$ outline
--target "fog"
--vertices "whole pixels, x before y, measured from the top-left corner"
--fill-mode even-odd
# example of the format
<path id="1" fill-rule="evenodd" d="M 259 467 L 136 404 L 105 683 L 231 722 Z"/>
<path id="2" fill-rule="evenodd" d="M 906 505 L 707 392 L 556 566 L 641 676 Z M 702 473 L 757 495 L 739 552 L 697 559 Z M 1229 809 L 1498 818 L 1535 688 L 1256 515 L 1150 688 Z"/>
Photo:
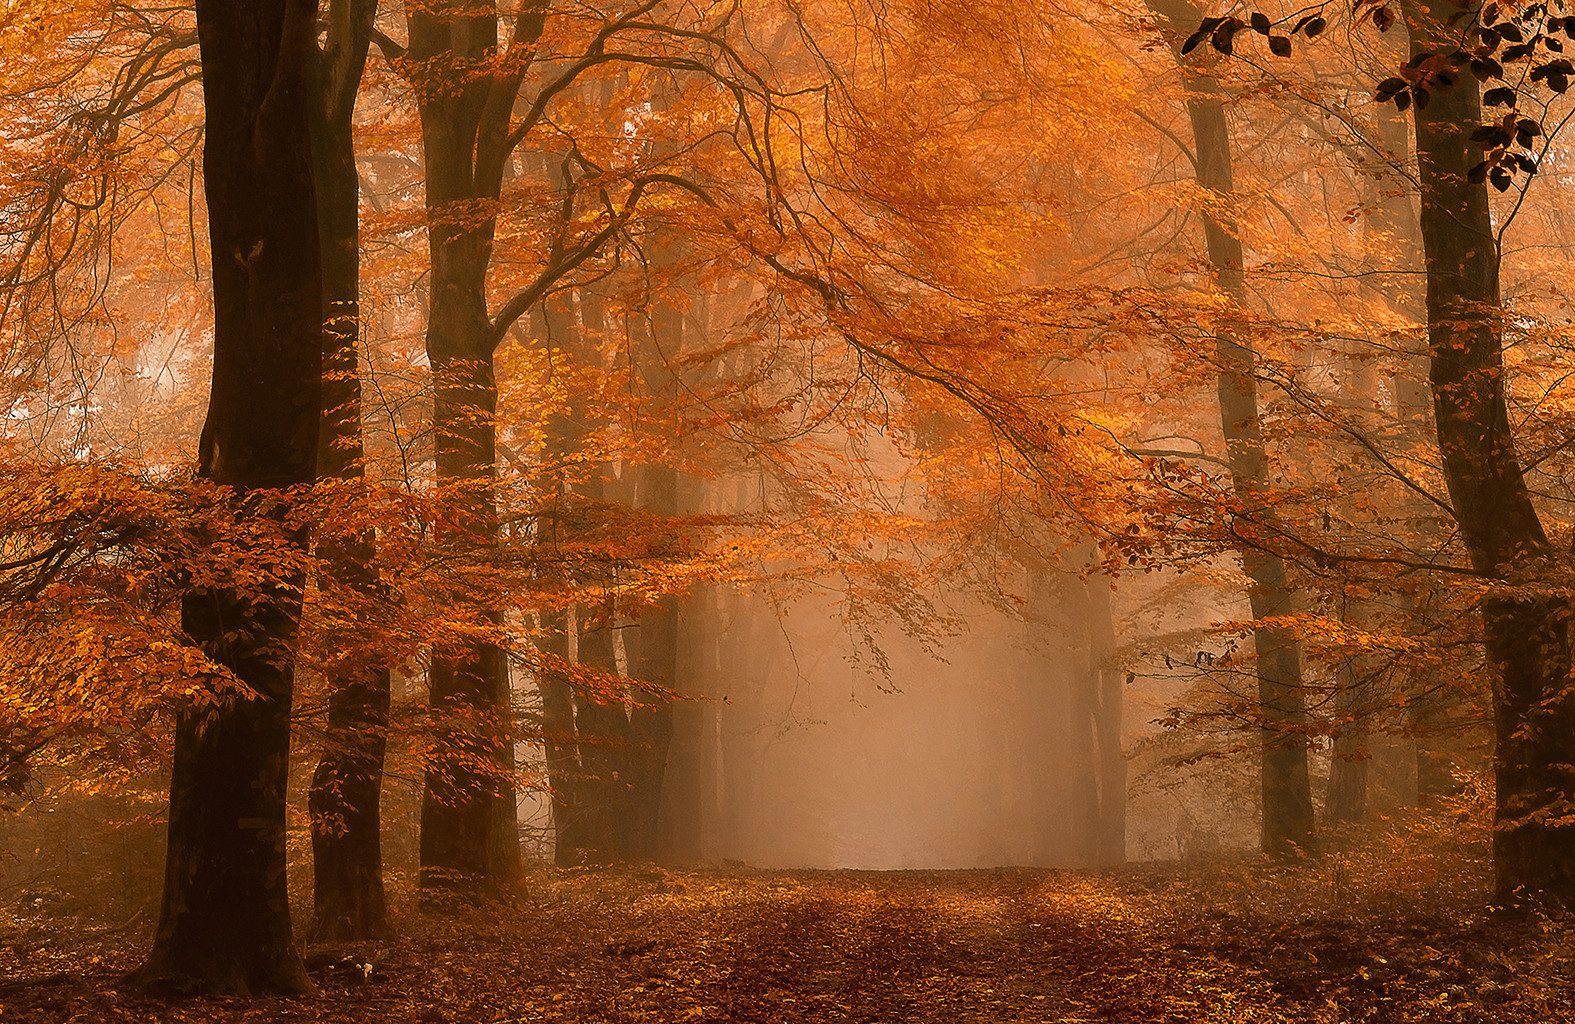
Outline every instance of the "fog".
<path id="1" fill-rule="evenodd" d="M 21 1013 L 0 976 L 0 1022 L 141 1019 L 148 997 L 281 997 L 283 1020 L 797 1022 L 1062 1019 L 1315 1020 L 1478 1020 L 1466 986 L 1491 975 L 1523 1021 L 1574 1019 L 1575 910 L 1575 180 L 1574 21 L 1560 4 L 1062 2 L 245 0 L 62 2 L 0 4 L 0 970 L 24 978 Z"/>

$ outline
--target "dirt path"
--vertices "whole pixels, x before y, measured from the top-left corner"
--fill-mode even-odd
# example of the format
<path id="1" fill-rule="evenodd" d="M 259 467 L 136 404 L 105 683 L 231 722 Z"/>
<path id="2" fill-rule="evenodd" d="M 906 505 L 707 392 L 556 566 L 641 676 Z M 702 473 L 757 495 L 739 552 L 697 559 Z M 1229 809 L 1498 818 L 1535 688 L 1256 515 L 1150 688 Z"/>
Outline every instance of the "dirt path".
<path id="1" fill-rule="evenodd" d="M 1081 1022 L 1207 1024 L 1398 1022 L 1421 1024 L 1575 1020 L 1570 945 L 1564 926 L 1445 918 L 1436 913 L 1368 919 L 1285 905 L 1240 891 L 1132 872 L 1106 876 L 1056 872 L 840 873 L 542 873 L 513 903 L 461 918 L 405 915 L 401 938 L 376 946 L 312 951 L 321 993 L 303 1001 L 154 1003 L 114 989 L 147 936 L 79 937 L 62 930 L 41 947 L 38 934 L 1 944 L 0 1022 L 410 1021 L 425 1024 L 591 1024 L 628 1022 L 1037 1024 Z M 372 964 L 369 981 L 350 961 Z"/>

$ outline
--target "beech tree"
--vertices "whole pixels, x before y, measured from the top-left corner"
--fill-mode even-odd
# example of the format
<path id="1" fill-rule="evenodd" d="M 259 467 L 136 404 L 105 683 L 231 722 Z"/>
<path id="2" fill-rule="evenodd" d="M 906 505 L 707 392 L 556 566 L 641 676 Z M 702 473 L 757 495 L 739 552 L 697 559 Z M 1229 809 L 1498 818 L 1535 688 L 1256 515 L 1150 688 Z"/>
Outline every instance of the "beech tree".
<path id="1" fill-rule="evenodd" d="M 1271 481 L 1260 421 L 1255 358 L 1250 342 L 1223 331 L 1216 334 L 1219 410 L 1228 452 L 1232 487 L 1241 506 L 1242 562 L 1251 584 L 1249 596 L 1253 618 L 1263 622 L 1253 630 L 1262 734 L 1261 775 L 1262 849 L 1281 854 L 1309 846 L 1316 831 L 1304 731 L 1307 720 L 1300 651 L 1293 635 L 1281 622 L 1293 613 L 1294 601 L 1285 563 L 1274 547 L 1250 536 L 1253 521 L 1274 515 L 1265 499 Z M 1172 27 L 1168 37 L 1186 73 L 1188 111 L 1194 142 L 1191 157 L 1198 184 L 1213 205 L 1202 215 L 1207 251 L 1216 286 L 1237 305 L 1245 306 L 1244 256 L 1240 237 L 1223 218 L 1233 193 L 1231 136 L 1222 89 L 1213 77 L 1190 66 L 1181 51 L 1182 31 L 1199 20 L 1200 12 L 1189 4 L 1156 2 L 1149 6 Z"/>
<path id="2" fill-rule="evenodd" d="M 212 390 L 199 451 L 198 474 L 231 490 L 234 513 L 242 517 L 284 516 L 281 490 L 311 483 L 316 471 L 323 336 L 318 220 L 309 131 L 309 83 L 316 10 L 314 0 L 273 0 L 243 5 L 204 0 L 196 7 L 207 127 L 203 171 L 208 201 L 215 319 Z M 293 937 L 285 875 L 285 811 L 293 686 L 292 644 L 301 611 L 304 561 L 285 559 L 283 572 L 253 588 L 238 581 L 196 580 L 180 604 L 183 630 L 249 689 L 244 699 L 182 710 L 176 719 L 164 890 L 153 950 L 134 980 L 152 988 L 230 994 L 300 993 L 311 987 Z M 286 523 L 280 542 L 297 549 L 305 544 L 304 524 Z"/>
<path id="3" fill-rule="evenodd" d="M 1569 22 L 1541 5 L 1501 13 L 1497 3 L 1471 4 L 1450 13 L 1410 0 L 1399 4 L 1399 19 L 1385 0 L 1357 0 L 1352 12 L 1384 32 L 1401 20 L 1409 34 L 1410 57 L 1396 74 L 1377 83 L 1375 99 L 1412 109 L 1425 269 L 1431 395 L 1441 466 L 1453 514 L 1474 570 L 1484 581 L 1480 610 L 1493 687 L 1495 803 L 1494 860 L 1497 896 L 1508 903 L 1545 900 L 1568 906 L 1575 902 L 1575 829 L 1569 812 L 1575 795 L 1575 691 L 1570 687 L 1572 606 L 1559 587 L 1560 563 L 1530 488 L 1509 413 L 1504 352 L 1507 314 L 1500 286 L 1504 224 L 1494 226 L 1488 186 L 1507 192 L 1519 176 L 1529 189 L 1548 145 L 1543 123 L 1519 110 L 1519 100 L 1540 82 L 1556 94 L 1569 89 L 1572 68 L 1561 54 Z M 1294 35 L 1317 36 L 1326 23 L 1322 14 L 1311 12 L 1278 33 L 1264 14 L 1204 19 L 1181 49 L 1188 52 L 1208 39 L 1216 50 L 1231 53 L 1233 37 L 1249 26 L 1267 36 L 1274 54 L 1288 56 Z M 1507 108 L 1503 115 L 1484 124 L 1484 103 Z M 1501 82 L 1484 95 L 1481 83 Z M 1505 71 L 1524 68 L 1524 79 Z"/>
<path id="4" fill-rule="evenodd" d="M 317 476 L 354 487 L 364 487 L 365 452 L 362 439 L 359 184 L 353 137 L 353 116 L 377 13 L 377 0 L 332 0 L 326 6 L 326 34 L 314 54 L 311 103 L 313 157 L 320 225 L 324 307 L 323 422 Z M 324 667 L 330 688 L 325 749 L 313 775 L 310 796 L 314 876 L 314 933 L 323 937 L 364 939 L 387 929 L 381 847 L 381 794 L 390 710 L 392 667 L 386 661 L 366 662 L 363 644 L 336 647 L 341 657 Z M 374 563 L 375 531 L 363 527 L 352 532 L 329 530 L 318 533 L 319 587 L 342 586 L 363 600 L 348 607 L 366 609 L 378 599 L 381 581 Z M 366 628 L 347 616 L 337 624 L 346 634 Z"/>

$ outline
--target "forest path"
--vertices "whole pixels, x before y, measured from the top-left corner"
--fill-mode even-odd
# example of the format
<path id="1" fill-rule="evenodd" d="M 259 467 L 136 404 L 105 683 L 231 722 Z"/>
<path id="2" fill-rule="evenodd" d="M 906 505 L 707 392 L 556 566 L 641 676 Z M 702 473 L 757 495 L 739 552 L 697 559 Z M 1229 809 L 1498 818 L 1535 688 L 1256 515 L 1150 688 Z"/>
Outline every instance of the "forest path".
<path id="1" fill-rule="evenodd" d="M 314 950 L 311 961 L 322 991 L 302 1000 L 155 1002 L 114 990 L 119 973 L 133 965 L 146 935 L 83 936 L 56 929 L 46 945 L 0 933 L 0 1022 L 419 1022 L 423 1024 L 620 1024 L 624 1022 L 1039 1024 L 1084 1022 L 1206 1024 L 1575 1021 L 1575 940 L 1567 923 L 1497 923 L 1458 903 L 1410 913 L 1399 903 L 1374 904 L 1325 887 L 1317 875 L 1237 865 L 1179 876 L 1141 868 L 1105 873 L 1015 870 L 942 872 L 536 872 L 511 902 L 454 917 L 403 914 L 400 937 L 383 944 Z M 369 981 L 352 965 L 371 962 Z"/>

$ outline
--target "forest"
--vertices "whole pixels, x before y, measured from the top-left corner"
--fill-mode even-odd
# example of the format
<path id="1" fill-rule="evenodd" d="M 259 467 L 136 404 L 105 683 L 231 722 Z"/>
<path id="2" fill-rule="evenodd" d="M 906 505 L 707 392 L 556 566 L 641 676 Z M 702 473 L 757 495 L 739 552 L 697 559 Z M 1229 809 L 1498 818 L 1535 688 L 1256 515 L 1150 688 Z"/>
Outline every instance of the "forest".
<path id="1" fill-rule="evenodd" d="M 1575 126 L 1575 7 L 1528 0 L 1142 0 L 0 0 L 0 1022 L 475 1022 L 1449 1024 L 1575 1021 Z"/>

